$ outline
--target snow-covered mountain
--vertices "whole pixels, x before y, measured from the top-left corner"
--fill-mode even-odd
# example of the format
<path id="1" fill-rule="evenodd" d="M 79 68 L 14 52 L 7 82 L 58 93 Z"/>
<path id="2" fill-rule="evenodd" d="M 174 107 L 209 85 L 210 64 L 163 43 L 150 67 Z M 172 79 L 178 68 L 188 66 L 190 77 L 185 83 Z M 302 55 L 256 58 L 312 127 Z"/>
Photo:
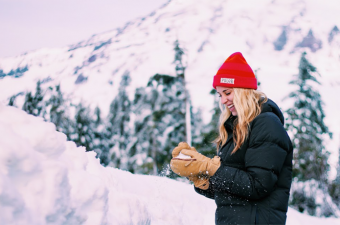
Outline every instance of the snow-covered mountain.
<path id="1" fill-rule="evenodd" d="M 103 167 L 95 156 L 94 152 L 85 152 L 85 147 L 76 147 L 75 143 L 67 141 L 65 134 L 55 131 L 54 124 L 45 122 L 41 118 L 30 115 L 21 110 L 0 103 L 0 216 L 1 224 L 12 225 L 43 225 L 48 224 L 63 225 L 121 225 L 125 224 L 176 225 L 182 224 L 191 225 L 209 225 L 214 224 L 214 214 L 216 206 L 213 200 L 204 197 L 196 193 L 192 185 L 164 177 L 144 175 L 137 175 L 110 167 Z M 289 207 L 287 217 L 287 225 L 320 225 L 340 225 L 340 218 L 319 218 L 300 213 Z"/>
<path id="2" fill-rule="evenodd" d="M 159 73 L 175 75 L 173 43 L 177 38 L 186 52 L 186 78 L 194 106 L 203 108 L 206 121 L 209 117 L 209 111 L 213 104 L 212 98 L 208 94 L 212 87 L 212 77 L 226 58 L 235 51 L 241 51 L 258 76 L 261 83 L 261 89 L 283 109 L 287 109 L 291 103 L 282 100 L 292 88 L 288 83 L 298 71 L 298 64 L 302 52 L 307 51 L 307 57 L 318 69 L 322 85 L 319 89 L 325 103 L 326 122 L 335 138 L 327 143 L 327 149 L 336 155 L 329 160 L 333 167 L 336 163 L 340 132 L 339 101 L 336 97 L 340 95 L 340 32 L 339 1 L 335 0 L 322 1 L 318 0 L 257 0 L 256 2 L 247 0 L 173 0 L 148 16 L 128 22 L 124 27 L 93 36 L 72 46 L 55 49 L 42 49 L 17 56 L 0 59 L 0 101 L 7 103 L 9 97 L 22 91 L 34 90 L 37 80 L 42 80 L 46 86 L 60 83 L 62 90 L 70 95 L 74 101 L 82 99 L 101 107 L 104 112 L 108 111 L 109 104 L 116 95 L 121 76 L 125 71 L 129 71 L 132 78 L 130 89 L 131 99 L 137 86 L 145 86 L 150 76 Z"/>

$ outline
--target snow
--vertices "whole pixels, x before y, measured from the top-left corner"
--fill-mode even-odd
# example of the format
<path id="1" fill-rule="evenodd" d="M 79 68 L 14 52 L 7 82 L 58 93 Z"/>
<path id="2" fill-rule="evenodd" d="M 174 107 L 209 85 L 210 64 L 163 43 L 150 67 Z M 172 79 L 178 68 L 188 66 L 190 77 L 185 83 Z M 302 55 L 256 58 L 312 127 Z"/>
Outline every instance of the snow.
<path id="1" fill-rule="evenodd" d="M 212 77 L 223 62 L 232 52 L 241 51 L 254 70 L 258 70 L 258 77 L 261 83 L 260 90 L 264 92 L 284 110 L 291 106 L 293 102 L 283 100 L 293 87 L 288 84 L 294 74 L 298 74 L 298 65 L 302 50 L 306 51 L 309 61 L 318 68 L 322 85 L 318 88 L 325 103 L 325 121 L 333 135 L 333 140 L 326 138 L 325 146 L 332 154 L 329 159 L 330 169 L 329 180 L 334 179 L 340 141 L 340 124 L 338 99 L 340 81 L 339 77 L 340 35 L 336 35 L 331 43 L 327 42 L 329 33 L 334 26 L 340 27 L 339 0 L 330 0 L 326 3 L 319 0 L 258 0 L 255 5 L 246 0 L 235 1 L 215 0 L 172 0 L 168 4 L 144 18 L 128 22 L 125 27 L 96 35 L 86 40 L 64 48 L 46 48 L 13 57 L 0 58 L 0 69 L 7 73 L 11 70 L 28 66 L 28 70 L 21 78 L 7 77 L 0 79 L 0 102 L 7 104 L 9 97 L 20 92 L 35 90 L 37 80 L 50 79 L 43 84 L 43 88 L 60 84 L 63 92 L 76 103 L 84 99 L 94 107 L 98 105 L 104 114 L 108 112 L 110 103 L 117 94 L 121 76 L 127 71 L 131 73 L 132 83 L 128 91 L 132 100 L 136 87 L 145 86 L 149 78 L 156 73 L 175 75 L 173 43 L 177 39 L 185 49 L 187 66 L 186 73 L 187 84 L 194 107 L 202 109 L 205 123 L 211 118 L 210 110 L 213 105 L 213 98 L 210 94 Z M 134 175 L 117 169 L 101 167 L 93 154 L 66 141 L 65 135 L 54 131 L 54 125 L 43 123 L 41 119 L 35 118 L 13 108 L 1 106 L 0 111 L 0 168 L 1 172 L 0 185 L 0 200 L 1 214 L 0 221 L 17 224 L 44 224 L 48 222 L 54 224 L 92 224 L 112 224 L 132 224 L 151 218 L 152 224 L 195 224 L 213 224 L 214 203 L 194 193 L 191 186 L 161 177 Z M 309 217 L 289 208 L 288 224 L 337 224 L 338 220 Z M 308 48 L 301 49 L 296 47 L 308 33 L 311 28 L 315 38 L 322 41 L 322 48 L 314 53 Z M 287 42 L 282 51 L 275 51 L 273 45 L 284 28 L 287 33 Z M 86 82 L 75 84 L 76 78 L 81 75 L 87 78 Z M 179 209 L 196 214 L 199 220 L 182 213 Z M 147 180 L 153 183 L 148 190 L 142 188 Z M 175 202 L 172 193 L 179 197 L 182 201 Z M 90 63 L 89 59 L 95 55 L 97 59 Z M 23 95 L 18 97 L 18 103 L 24 99 Z M 168 205 L 159 202 L 162 198 Z M 153 193 L 158 193 L 157 200 Z M 103 43 L 107 44 L 95 49 Z"/>
<path id="2" fill-rule="evenodd" d="M 181 224 L 209 225 L 214 224 L 214 214 L 216 207 L 214 201 L 199 195 L 195 192 L 191 184 L 162 177 L 143 175 L 136 175 L 114 168 L 101 166 L 94 152 L 85 152 L 85 148 L 76 146 L 73 142 L 68 142 L 65 135 L 56 131 L 53 124 L 45 122 L 40 118 L 29 115 L 16 108 L 0 104 L 0 218 L 1 224 L 15 225 L 72 224 L 96 225 L 107 224 L 119 225 L 128 224 L 174 225 Z M 320 225 L 340 225 L 340 218 L 317 218 L 302 214 L 289 207 L 287 225 Z"/>
<path id="3" fill-rule="evenodd" d="M 178 156 L 175 158 L 182 159 L 191 159 L 191 156 L 186 155 L 180 152 Z"/>

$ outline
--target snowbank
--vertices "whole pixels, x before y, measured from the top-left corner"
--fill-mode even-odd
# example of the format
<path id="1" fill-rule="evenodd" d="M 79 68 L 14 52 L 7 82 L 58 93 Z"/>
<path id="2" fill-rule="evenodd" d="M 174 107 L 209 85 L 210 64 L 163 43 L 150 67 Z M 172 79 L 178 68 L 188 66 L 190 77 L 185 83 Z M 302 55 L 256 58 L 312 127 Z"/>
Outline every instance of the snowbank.
<path id="1" fill-rule="evenodd" d="M 210 225 L 214 224 L 215 203 L 195 193 L 192 186 L 163 177 L 136 175 L 113 168 L 106 168 L 100 165 L 93 152 L 85 152 L 84 147 L 76 147 L 73 142 L 67 142 L 64 134 L 56 132 L 53 124 L 45 122 L 40 118 L 29 115 L 18 109 L 0 104 L 0 218 L 1 224 L 36 224 L 86 224 L 90 225 L 103 224 L 149 224 L 156 225 L 177 224 Z M 332 218 L 328 219 L 311 217 L 299 213 L 293 209 L 289 209 L 287 225 L 318 224 L 329 225 L 340 224 L 340 220 Z"/>

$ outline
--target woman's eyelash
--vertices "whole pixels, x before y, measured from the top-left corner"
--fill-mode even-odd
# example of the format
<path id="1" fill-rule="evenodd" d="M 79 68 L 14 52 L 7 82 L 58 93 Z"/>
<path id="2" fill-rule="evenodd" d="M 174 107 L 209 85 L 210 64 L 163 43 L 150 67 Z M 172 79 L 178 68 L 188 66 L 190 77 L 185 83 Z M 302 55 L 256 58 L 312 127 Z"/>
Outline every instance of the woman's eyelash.
<path id="1" fill-rule="evenodd" d="M 225 93 L 227 96 L 231 93 L 229 92 L 230 93 Z M 218 95 L 218 97 L 223 97 L 220 95 Z"/>

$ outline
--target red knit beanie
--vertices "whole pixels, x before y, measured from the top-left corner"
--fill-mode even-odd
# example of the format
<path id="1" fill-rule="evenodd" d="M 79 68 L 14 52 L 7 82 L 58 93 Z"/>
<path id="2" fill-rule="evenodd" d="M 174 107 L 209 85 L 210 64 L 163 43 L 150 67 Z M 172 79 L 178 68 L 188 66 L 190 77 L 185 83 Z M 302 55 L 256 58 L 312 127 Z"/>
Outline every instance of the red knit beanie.
<path id="1" fill-rule="evenodd" d="M 214 89 L 216 89 L 216 86 L 232 87 L 253 89 L 257 90 L 257 80 L 254 73 L 240 52 L 236 52 L 229 56 L 219 69 L 214 77 L 213 84 Z"/>

